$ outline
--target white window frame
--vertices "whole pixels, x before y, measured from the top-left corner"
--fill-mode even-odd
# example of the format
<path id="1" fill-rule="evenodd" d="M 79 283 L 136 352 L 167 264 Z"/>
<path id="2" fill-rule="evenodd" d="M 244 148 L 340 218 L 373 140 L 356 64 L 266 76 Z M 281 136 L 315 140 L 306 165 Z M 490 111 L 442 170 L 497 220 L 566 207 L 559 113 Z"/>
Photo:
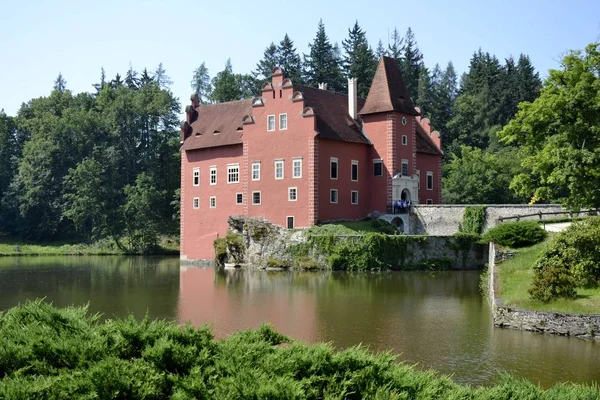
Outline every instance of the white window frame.
<path id="1" fill-rule="evenodd" d="M 302 177 L 302 158 L 294 158 L 292 162 L 292 175 L 293 179 L 301 179 Z M 299 175 L 296 175 L 296 163 L 300 164 L 299 165 Z"/>
<path id="2" fill-rule="evenodd" d="M 236 205 L 243 205 L 243 194 L 242 192 L 238 192 L 237 194 L 236 192 Z M 241 202 L 238 202 L 238 196 L 241 196 Z"/>
<path id="3" fill-rule="evenodd" d="M 200 168 L 198 167 L 194 167 L 193 170 L 193 186 L 196 187 L 200 185 Z"/>
<path id="4" fill-rule="evenodd" d="M 334 180 L 338 180 L 339 176 L 339 162 L 338 158 L 334 157 L 331 157 L 330 160 L 330 179 Z M 332 166 L 335 162 L 336 166 L 336 178 L 332 177 Z"/>
<path id="5" fill-rule="evenodd" d="M 402 135 L 402 145 L 404 145 L 404 146 L 408 145 L 407 135 Z"/>
<path id="6" fill-rule="evenodd" d="M 406 166 L 406 175 L 404 173 L 404 169 L 402 168 L 401 171 L 403 176 L 410 176 L 409 175 L 409 163 L 407 159 L 402 159 L 401 163 L 401 167 L 403 167 L 405 164 Z"/>
<path id="7" fill-rule="evenodd" d="M 253 191 L 252 194 L 252 205 L 261 205 L 262 203 L 262 198 L 261 191 Z M 259 201 L 257 204 L 255 201 L 255 194 L 258 193 L 259 197 Z"/>
<path id="8" fill-rule="evenodd" d="M 373 166 L 372 173 L 373 171 L 373 176 L 383 176 L 383 160 L 381 159 L 373 159 Z M 375 164 L 377 164 L 377 163 L 381 164 L 381 174 L 379 175 L 375 175 Z"/>
<path id="9" fill-rule="evenodd" d="M 297 201 L 298 199 L 298 191 L 297 187 L 289 187 L 288 190 L 288 201 L 293 202 Z M 294 199 L 292 199 L 292 191 L 294 191 Z"/>
<path id="10" fill-rule="evenodd" d="M 359 203 L 359 194 L 358 190 L 355 190 L 351 191 L 351 204 L 354 205 L 358 205 Z M 356 194 L 356 202 L 353 201 L 353 195 Z"/>
<path id="11" fill-rule="evenodd" d="M 240 182 L 240 168 L 239 163 L 234 163 L 236 164 L 228 164 L 227 167 L 227 183 L 230 184 L 236 184 Z M 236 168 L 237 170 L 237 180 L 232 180 L 231 177 L 234 176 L 235 172 L 233 172 Z"/>
<path id="12" fill-rule="evenodd" d="M 277 117 L 273 114 L 274 115 L 268 115 L 267 118 L 267 131 L 270 132 L 275 131 L 276 129 L 276 122 L 275 117 Z M 269 126 L 271 118 L 272 118 L 273 123 L 272 125 L 272 129 L 269 129 Z"/>
<path id="13" fill-rule="evenodd" d="M 278 159 L 274 161 L 274 174 L 275 180 L 283 180 L 285 175 L 284 168 L 284 160 L 282 159 Z M 281 177 L 278 177 L 277 174 L 278 165 L 281 166 Z"/>
<path id="14" fill-rule="evenodd" d="M 330 189 L 330 203 L 334 204 L 338 204 L 339 200 L 339 193 L 337 189 Z M 336 196 L 336 201 L 332 201 L 332 195 L 334 191 L 336 193 L 335 198 Z"/>
<path id="15" fill-rule="evenodd" d="M 209 207 L 212 209 L 216 208 L 216 196 L 210 196 L 209 201 Z"/>
<path id="16" fill-rule="evenodd" d="M 433 172 L 429 171 L 427 171 L 426 180 L 426 189 L 429 190 L 433 190 L 434 183 L 433 180 Z M 429 177 L 431 177 L 431 187 L 429 187 Z"/>
<path id="17" fill-rule="evenodd" d="M 359 161 L 357 160 L 351 160 L 351 181 L 356 182 L 358 182 L 359 178 Z M 353 167 L 356 166 L 357 175 L 356 173 L 356 179 L 353 179 Z"/>
<path id="18" fill-rule="evenodd" d="M 259 162 L 252 162 L 251 176 L 251 180 L 254 181 L 258 181 L 260 180 L 261 170 L 261 163 Z M 255 172 L 257 172 L 257 177 L 255 177 Z M 256 169 L 255 171 L 255 167 L 259 167 Z"/>
<path id="19" fill-rule="evenodd" d="M 283 114 L 279 114 L 279 130 L 287 130 L 288 124 L 287 113 L 281 113 Z M 282 117 L 285 117 L 285 127 L 282 127 Z"/>
<path id="20" fill-rule="evenodd" d="M 286 229 L 294 229 L 295 227 L 295 217 L 293 216 L 286 216 Z M 291 228 L 288 227 L 288 222 L 289 218 L 292 218 L 292 223 L 293 227 Z"/>
<path id="21" fill-rule="evenodd" d="M 200 207 L 200 198 L 198 197 L 193 197 L 193 209 L 199 209 Z"/>
<path id="22" fill-rule="evenodd" d="M 212 185 L 216 185 L 217 183 L 217 167 L 215 166 L 211 166 L 209 170 L 209 184 Z M 213 180 L 213 176 L 214 178 L 214 183 Z M 214 171 L 214 175 L 213 173 Z"/>

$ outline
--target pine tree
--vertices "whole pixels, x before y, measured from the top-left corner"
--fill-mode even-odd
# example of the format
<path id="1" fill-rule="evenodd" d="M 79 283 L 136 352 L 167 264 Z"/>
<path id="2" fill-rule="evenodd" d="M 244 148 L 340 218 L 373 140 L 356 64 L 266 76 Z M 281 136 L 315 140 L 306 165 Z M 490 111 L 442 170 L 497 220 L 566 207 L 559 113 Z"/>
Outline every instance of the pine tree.
<path id="1" fill-rule="evenodd" d="M 256 66 L 256 70 L 253 74 L 255 78 L 259 80 L 261 83 L 265 81 L 270 81 L 273 69 L 277 66 L 279 61 L 278 52 L 277 46 L 272 42 L 265 50 L 263 54 L 263 59 L 260 60 Z"/>
<path id="2" fill-rule="evenodd" d="M 203 62 L 198 68 L 194 70 L 193 77 L 191 81 L 191 86 L 194 93 L 198 95 L 201 104 L 205 104 L 208 103 L 211 95 L 211 87 L 209 71 L 204 62 Z"/>
<path id="3" fill-rule="evenodd" d="M 437 97 L 437 114 L 432 121 L 436 129 L 441 130 L 443 140 L 442 142 L 444 147 L 446 147 L 448 140 L 452 137 L 452 133 L 449 131 L 448 124 L 452 118 L 453 115 L 454 103 L 457 93 L 457 78 L 455 69 L 451 61 L 447 65 L 446 69 L 441 73 L 437 90 L 436 99 Z"/>
<path id="4" fill-rule="evenodd" d="M 419 107 L 421 111 L 421 116 L 429 118 L 433 123 L 434 105 L 435 100 L 434 97 L 434 89 L 430 75 L 428 69 L 424 66 L 422 66 L 419 75 L 418 88 L 417 92 L 417 96 L 415 100 L 415 105 Z"/>
<path id="5" fill-rule="evenodd" d="M 377 48 L 375 51 L 376 59 L 378 60 L 382 57 L 387 55 L 387 51 L 384 47 L 382 42 L 380 38 Z"/>
<path id="6" fill-rule="evenodd" d="M 347 78 L 357 78 L 357 92 L 359 97 L 366 97 L 368 93 L 371 82 L 375 73 L 377 62 L 372 50 L 369 46 L 366 37 L 366 33 L 359 27 L 357 20 L 353 26 L 349 31 L 349 37 L 342 42 L 345 52 L 343 64 L 344 74 Z"/>
<path id="7" fill-rule="evenodd" d="M 211 100 L 218 103 L 239 100 L 242 96 L 239 84 L 239 80 L 233 72 L 232 70 L 231 59 L 228 59 L 225 66 L 225 69 L 217 74 L 212 80 L 212 85 L 213 89 L 211 95 Z"/>
<path id="8" fill-rule="evenodd" d="M 343 82 L 343 77 L 340 68 L 339 48 L 331 45 L 325 31 L 325 28 L 322 20 L 320 20 L 318 26 L 317 34 L 313 42 L 309 44 L 310 51 L 310 55 L 304 55 L 304 73 L 306 82 L 311 86 L 316 87 L 321 83 L 326 83 L 329 90 L 342 92 L 345 86 Z"/>
<path id="9" fill-rule="evenodd" d="M 400 64 L 402 74 L 411 98 L 415 99 L 417 95 L 419 80 L 419 75 L 423 65 L 423 57 L 417 45 L 412 29 L 409 26 L 405 38 L 405 43 L 403 55 Z"/>
<path id="10" fill-rule="evenodd" d="M 92 85 L 96 90 L 98 94 L 106 85 L 106 76 L 104 68 L 102 66 L 101 71 L 101 77 L 100 82 Z"/>
<path id="11" fill-rule="evenodd" d="M 163 66 L 162 61 L 158 66 L 155 72 L 153 77 L 154 81 L 156 81 L 157 84 L 160 89 L 168 89 L 172 84 L 173 83 L 171 79 L 167 74 L 166 76 L 166 71 Z"/>
<path id="12" fill-rule="evenodd" d="M 292 80 L 293 84 L 303 84 L 301 59 L 296 50 L 293 42 L 286 33 L 283 40 L 280 43 L 277 49 L 276 56 L 278 66 L 283 67 L 286 73 L 286 76 Z"/>
<path id="13" fill-rule="evenodd" d="M 155 82 L 154 79 L 147 69 L 148 68 L 144 68 L 140 77 L 140 85 L 142 86 L 146 86 L 151 84 Z"/>
<path id="14" fill-rule="evenodd" d="M 130 62 L 129 68 L 127 72 L 125 77 L 125 81 L 124 81 L 126 86 L 131 89 L 137 89 L 140 85 L 140 80 L 138 76 L 138 72 L 134 70 Z"/>
<path id="15" fill-rule="evenodd" d="M 60 72 L 54 83 L 54 85 L 53 89 L 57 91 L 62 93 L 66 91 L 66 86 L 67 82 L 66 81 L 62 75 Z"/>
<path id="16" fill-rule="evenodd" d="M 517 81 L 517 85 L 515 89 L 517 92 L 517 98 L 518 102 L 527 101 L 532 102 L 539 96 L 542 85 L 538 71 L 536 73 L 528 55 L 520 54 L 516 69 Z"/>
<path id="17" fill-rule="evenodd" d="M 402 58 L 404 51 L 404 38 L 400 36 L 400 34 L 395 26 L 391 36 L 391 40 L 388 45 L 388 53 L 390 57 L 394 58 L 400 62 Z"/>
<path id="18" fill-rule="evenodd" d="M 118 73 L 117 73 L 114 79 L 110 82 L 110 86 L 113 88 L 123 86 L 123 81 L 120 74 Z"/>

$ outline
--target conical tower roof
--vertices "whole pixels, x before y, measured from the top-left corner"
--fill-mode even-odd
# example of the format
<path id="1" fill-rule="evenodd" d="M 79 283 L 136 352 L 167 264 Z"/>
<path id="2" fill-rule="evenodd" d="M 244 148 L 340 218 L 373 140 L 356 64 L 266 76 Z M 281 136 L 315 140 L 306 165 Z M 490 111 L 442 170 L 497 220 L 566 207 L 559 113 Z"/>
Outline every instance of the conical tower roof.
<path id="1" fill-rule="evenodd" d="M 368 94 L 364 107 L 360 110 L 359 114 L 364 115 L 377 113 L 394 111 L 412 115 L 420 115 L 415 109 L 406 86 L 402 77 L 398 63 L 396 59 L 383 56 L 380 60 Z"/>

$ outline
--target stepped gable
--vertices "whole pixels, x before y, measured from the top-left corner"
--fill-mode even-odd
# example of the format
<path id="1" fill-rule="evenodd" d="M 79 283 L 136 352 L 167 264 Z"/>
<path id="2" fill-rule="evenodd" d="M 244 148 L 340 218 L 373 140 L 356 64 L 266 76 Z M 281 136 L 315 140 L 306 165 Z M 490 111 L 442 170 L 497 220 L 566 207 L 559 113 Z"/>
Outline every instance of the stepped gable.
<path id="1" fill-rule="evenodd" d="M 350 117 L 348 107 L 348 96 L 344 94 L 334 92 L 305 86 L 295 85 L 294 89 L 302 93 L 305 101 L 305 106 L 314 108 L 316 118 L 316 128 L 321 138 L 357 143 L 370 144 L 369 140 L 362 134 L 359 123 Z M 358 99 L 358 107 L 364 106 L 364 99 Z"/>
<path id="2" fill-rule="evenodd" d="M 432 140 L 429 135 L 418 121 L 416 124 L 416 146 L 417 152 L 433 154 L 438 155 L 443 155 L 443 153 Z"/>
<path id="3" fill-rule="evenodd" d="M 247 114 L 252 114 L 252 99 L 197 106 L 198 118 L 191 125 L 192 129 L 191 136 L 186 139 L 181 150 L 191 150 L 231 145 L 242 144 L 242 128 L 243 130 L 242 118 Z"/>
<path id="4" fill-rule="evenodd" d="M 367 97 L 364 107 L 359 111 L 359 115 L 364 115 L 377 113 L 394 111 L 411 115 L 419 115 L 415 110 L 407 88 L 402 77 L 398 62 L 393 58 L 383 56 L 380 60 Z"/>

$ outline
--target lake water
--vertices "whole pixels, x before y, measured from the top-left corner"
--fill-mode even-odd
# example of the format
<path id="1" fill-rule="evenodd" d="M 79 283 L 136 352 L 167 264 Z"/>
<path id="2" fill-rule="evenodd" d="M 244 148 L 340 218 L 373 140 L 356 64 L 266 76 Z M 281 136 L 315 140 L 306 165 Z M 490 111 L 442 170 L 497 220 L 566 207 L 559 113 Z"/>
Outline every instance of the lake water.
<path id="1" fill-rule="evenodd" d="M 58 306 L 89 304 L 89 311 L 102 313 L 106 317 L 122 316 L 130 312 L 139 318 L 147 314 L 152 318 L 162 318 L 199 325 L 212 323 L 215 334 L 220 337 L 241 329 L 254 328 L 269 321 L 282 333 L 309 343 L 328 341 L 338 348 L 345 348 L 362 343 L 374 351 L 392 350 L 400 360 L 449 375 L 458 383 L 492 385 L 503 370 L 545 386 L 561 381 L 584 382 L 600 382 L 600 343 L 575 339 L 493 328 L 489 307 L 479 290 L 479 271 L 361 273 L 353 274 L 338 272 L 272 272 L 248 270 L 221 270 L 184 266 L 175 258 L 113 257 L 0 257 L 0 311 L 32 299 L 44 297 Z"/>

